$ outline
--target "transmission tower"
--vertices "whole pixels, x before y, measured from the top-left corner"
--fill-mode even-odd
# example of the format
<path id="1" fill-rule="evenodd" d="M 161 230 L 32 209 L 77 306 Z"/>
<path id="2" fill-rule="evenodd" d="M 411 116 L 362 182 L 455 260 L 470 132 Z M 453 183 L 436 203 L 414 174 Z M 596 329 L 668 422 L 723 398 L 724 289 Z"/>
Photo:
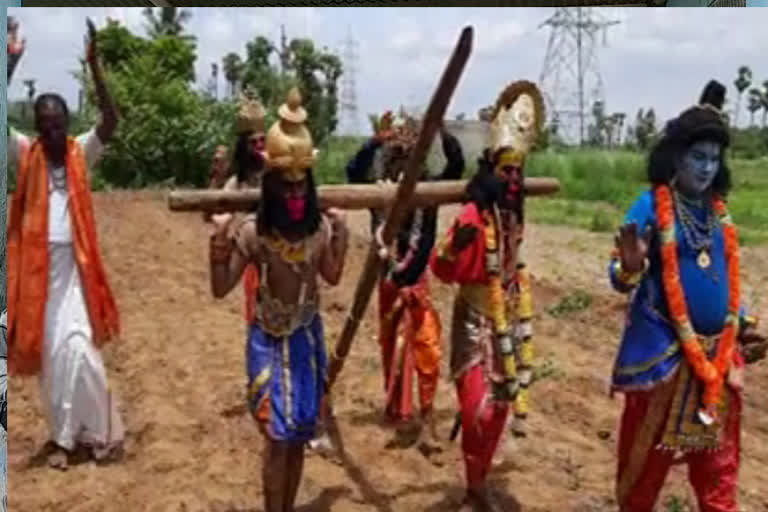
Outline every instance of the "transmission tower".
<path id="1" fill-rule="evenodd" d="M 357 52 L 359 44 L 354 38 L 349 27 L 347 38 L 343 41 L 341 54 L 342 66 L 343 71 L 340 95 L 340 123 L 346 133 L 355 134 L 360 134 L 357 97 L 356 79 L 358 56 Z"/>
<path id="2" fill-rule="evenodd" d="M 581 146 L 584 142 L 585 120 L 589 114 L 587 110 L 599 102 L 604 105 L 604 86 L 600 71 L 598 55 L 599 43 L 598 36 L 602 35 L 602 45 L 606 45 L 607 28 L 620 23 L 616 20 L 608 20 L 594 9 L 581 7 L 556 8 L 554 14 L 538 27 L 550 27 L 551 31 L 540 79 L 549 115 L 550 128 L 564 139 L 572 141 L 576 138 Z"/>

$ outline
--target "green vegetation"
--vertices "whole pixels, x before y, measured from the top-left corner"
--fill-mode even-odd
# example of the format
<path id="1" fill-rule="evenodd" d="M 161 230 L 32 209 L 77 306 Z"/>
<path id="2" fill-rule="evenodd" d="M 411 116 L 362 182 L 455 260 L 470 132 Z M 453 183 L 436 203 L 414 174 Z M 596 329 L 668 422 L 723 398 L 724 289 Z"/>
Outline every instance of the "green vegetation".
<path id="1" fill-rule="evenodd" d="M 645 157 L 637 153 L 631 152 L 593 150 L 558 153 L 541 153 L 534 155 L 527 169 L 528 176 L 551 176 L 559 179 L 561 183 L 561 192 L 553 198 L 541 198 L 530 201 L 528 205 L 531 222 L 568 225 L 594 231 L 614 231 L 623 220 L 624 214 L 638 195 L 648 188 L 645 176 Z M 729 203 L 732 215 L 740 228 L 742 242 L 746 244 L 757 244 L 768 243 L 768 211 L 765 201 L 768 196 L 768 158 L 750 160 L 737 158 L 730 160 L 734 186 Z"/>
<path id="2" fill-rule="evenodd" d="M 585 292 L 578 290 L 564 297 L 555 305 L 547 309 L 547 312 L 554 317 L 558 317 L 583 311 L 589 308 L 592 303 L 592 296 Z"/>
<path id="3" fill-rule="evenodd" d="M 221 56 L 221 72 L 229 93 L 225 99 L 217 99 L 207 92 L 198 90 L 193 82 L 197 48 L 196 38 L 184 32 L 191 12 L 175 8 L 146 9 L 147 36 L 139 36 L 112 19 L 96 34 L 107 79 L 121 112 L 122 121 L 99 166 L 94 170 L 92 180 L 95 190 L 111 187 L 136 188 L 161 185 L 202 186 L 207 183 L 213 152 L 218 144 L 234 145 L 235 97 L 242 90 L 255 92 L 265 105 L 268 124 L 274 121 L 277 107 L 282 103 L 289 88 L 297 84 L 302 91 L 309 116 L 309 126 L 321 153 L 314 171 L 319 184 L 344 183 L 344 167 L 362 142 L 363 138 L 332 136 L 337 124 L 337 82 L 342 73 L 341 64 L 336 57 L 305 39 L 282 40 L 276 43 L 258 35 L 245 44 L 243 57 L 235 51 Z M 587 149 L 569 149 L 558 140 L 556 124 L 549 127 L 526 169 L 527 176 L 550 176 L 561 180 L 561 192 L 553 197 L 537 198 L 528 202 L 529 222 L 567 225 L 597 232 L 613 232 L 636 197 L 646 189 L 645 154 L 658 135 L 656 115 L 652 107 L 640 109 L 634 119 L 623 113 L 608 113 L 602 103 L 593 105 Z M 744 243 L 768 243 L 768 155 L 768 81 L 756 83 L 748 66 L 740 66 L 734 85 L 736 89 L 730 158 L 734 184 L 730 205 Z M 81 106 L 73 106 L 72 133 L 80 133 L 94 124 L 97 114 L 83 60 L 81 72 L 75 73 L 85 92 Z M 9 104 L 8 123 L 25 133 L 33 132 L 31 105 L 36 92 L 33 80 L 27 80 L 27 100 Z M 749 127 L 739 128 L 738 114 L 743 103 L 749 114 Z M 9 162 L 8 190 L 15 188 L 15 162 Z M 475 155 L 467 154 L 466 177 L 475 172 Z"/>

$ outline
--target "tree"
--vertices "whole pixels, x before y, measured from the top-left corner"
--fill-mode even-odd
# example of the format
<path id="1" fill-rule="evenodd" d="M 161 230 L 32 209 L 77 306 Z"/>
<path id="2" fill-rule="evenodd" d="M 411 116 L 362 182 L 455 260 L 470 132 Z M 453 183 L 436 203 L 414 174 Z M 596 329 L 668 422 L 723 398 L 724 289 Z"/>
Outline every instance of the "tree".
<path id="1" fill-rule="evenodd" d="M 738 120 L 741 101 L 744 91 L 750 87 L 753 78 L 751 69 L 747 66 L 740 66 L 738 70 L 738 75 L 734 82 L 734 84 L 738 91 L 737 100 L 734 116 L 734 126 L 738 127 Z"/>
<path id="2" fill-rule="evenodd" d="M 763 110 L 762 115 L 762 127 L 766 129 L 766 123 L 768 119 L 768 80 L 765 80 L 762 84 L 763 88 L 761 94 L 761 106 Z"/>
<path id="3" fill-rule="evenodd" d="M 647 150 L 649 148 L 656 136 L 656 117 L 653 108 L 651 108 L 644 112 L 642 108 L 637 112 L 636 121 L 634 129 L 634 135 L 638 148 L 643 151 Z"/>
<path id="4" fill-rule="evenodd" d="M 754 127 L 754 117 L 757 112 L 763 107 L 763 96 L 761 91 L 756 88 L 751 88 L 748 93 L 748 104 L 747 108 L 750 113 L 750 125 Z"/>
<path id="5" fill-rule="evenodd" d="M 184 33 L 184 26 L 190 19 L 192 15 L 191 11 L 179 9 L 176 7 L 164 7 L 159 9 L 160 14 L 156 16 L 156 10 L 148 7 L 144 9 L 143 13 L 148 22 L 146 28 L 149 38 L 154 39 L 165 36 L 173 36 L 182 38 L 189 42 L 195 41 L 195 37 Z"/>
<path id="6" fill-rule="evenodd" d="M 116 47 L 102 55 L 107 82 L 121 113 L 121 122 L 115 135 L 94 175 L 96 184 L 100 180 L 122 187 L 134 186 L 140 187 L 159 182 L 172 182 L 182 185 L 204 185 L 208 174 L 210 158 L 216 146 L 230 141 L 233 135 L 235 104 L 213 101 L 194 90 L 192 71 L 196 57 L 194 46 L 181 36 L 164 34 L 150 40 L 136 36 L 114 21 L 96 33 L 99 40 L 121 41 L 129 47 L 142 48 L 141 52 L 125 55 Z M 91 81 L 85 74 L 78 74 L 86 94 L 86 107 L 95 104 Z M 87 116 L 90 112 L 92 124 L 95 108 L 85 108 Z"/>
<path id="7" fill-rule="evenodd" d="M 626 114 L 619 112 L 613 114 L 613 120 L 616 127 L 615 133 L 616 137 L 615 141 L 616 145 L 620 145 L 622 140 L 622 136 L 624 129 L 624 125 L 626 118 Z"/>
<path id="8" fill-rule="evenodd" d="M 244 66 L 241 57 L 232 51 L 223 58 L 223 69 L 225 78 L 230 88 L 230 96 L 233 97 L 236 95 L 238 85 L 242 79 L 243 69 Z"/>
<path id="9" fill-rule="evenodd" d="M 321 144 L 335 129 L 338 123 L 338 81 L 342 73 L 341 60 L 326 49 L 318 50 L 310 39 L 294 39 L 285 46 L 279 67 L 272 64 L 272 56 L 278 52 L 274 44 L 261 35 L 246 44 L 246 55 L 242 70 L 241 86 L 255 91 L 269 113 L 274 112 L 285 99 L 286 92 L 293 86 L 298 86 L 302 94 L 304 106 L 308 114 L 307 125 L 317 145 Z"/>
<path id="10" fill-rule="evenodd" d="M 22 105 L 22 116 L 26 121 L 27 115 L 27 105 L 32 106 L 33 104 L 36 93 L 36 89 L 35 85 L 36 81 L 35 79 L 27 79 L 23 81 L 23 85 L 27 88 L 27 97 L 28 101 Z"/>

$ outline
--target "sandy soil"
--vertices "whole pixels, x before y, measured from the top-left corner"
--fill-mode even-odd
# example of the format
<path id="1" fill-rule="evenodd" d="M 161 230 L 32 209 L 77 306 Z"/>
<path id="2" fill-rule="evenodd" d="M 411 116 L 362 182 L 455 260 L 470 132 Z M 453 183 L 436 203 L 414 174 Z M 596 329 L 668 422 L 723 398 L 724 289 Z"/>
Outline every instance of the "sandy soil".
<path id="1" fill-rule="evenodd" d="M 109 371 L 129 430 L 126 460 L 115 466 L 78 465 L 65 473 L 50 471 L 35 456 L 47 439 L 36 380 L 12 379 L 9 451 L 9 510 L 86 512 L 141 510 L 151 512 L 251 512 L 261 510 L 260 474 L 262 441 L 244 406 L 244 332 L 241 290 L 219 303 L 210 298 L 207 267 L 207 232 L 198 215 L 168 213 L 160 193 L 111 193 L 95 197 L 104 255 L 122 313 L 125 339 L 106 350 Z M 539 361 L 550 363 L 553 375 L 535 385 L 529 439 L 505 442 L 505 459 L 492 475 L 509 511 L 612 511 L 615 430 L 622 397 L 609 398 L 607 385 L 626 300 L 610 290 L 604 270 L 611 237 L 554 227 L 532 225 L 527 234 L 527 254 L 535 276 L 536 339 Z M 299 497 L 300 511 L 382 512 L 455 510 L 462 496 L 462 471 L 458 443 L 450 444 L 438 466 L 413 449 L 387 449 L 392 433 L 381 423 L 382 385 L 374 332 L 376 307 L 373 301 L 336 390 L 336 411 L 345 446 L 344 465 L 311 456 Z M 743 511 L 768 511 L 768 482 L 764 477 L 768 461 L 768 404 L 760 390 L 768 389 L 768 363 L 748 372 L 741 482 Z M 363 260 L 368 222 L 367 213 L 349 216 L 355 235 L 342 286 L 327 292 L 324 305 L 329 341 L 337 338 Z M 768 249 L 745 249 L 743 257 L 748 300 L 768 287 Z M 578 290 L 592 294 L 591 308 L 555 319 L 545 309 Z M 455 409 L 454 388 L 447 379 L 442 379 L 438 400 L 441 428 L 447 439 Z M 435 297 L 445 325 L 449 325 L 452 289 L 434 282 Z M 665 488 L 665 495 L 688 496 L 683 468 L 677 468 Z M 768 321 L 768 306 L 764 299 L 757 309 Z"/>

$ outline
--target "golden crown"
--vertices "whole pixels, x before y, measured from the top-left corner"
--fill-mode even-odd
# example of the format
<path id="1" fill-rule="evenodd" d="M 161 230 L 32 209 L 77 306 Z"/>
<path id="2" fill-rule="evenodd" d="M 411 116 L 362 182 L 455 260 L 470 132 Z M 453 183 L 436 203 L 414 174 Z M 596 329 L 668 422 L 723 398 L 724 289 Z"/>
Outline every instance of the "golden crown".
<path id="1" fill-rule="evenodd" d="M 246 93 L 241 93 L 239 103 L 239 107 L 237 117 L 237 129 L 238 133 L 248 133 L 259 132 L 263 133 L 265 130 L 265 109 L 259 100 Z"/>
<path id="2" fill-rule="evenodd" d="M 543 126 L 545 111 L 543 97 L 539 89 L 533 82 L 522 80 L 511 83 L 505 88 L 498 97 L 491 116 L 490 136 L 489 147 L 494 153 L 503 148 L 510 150 L 521 161 L 531 150 Z"/>
<path id="3" fill-rule="evenodd" d="M 316 155 L 311 134 L 304 123 L 307 117 L 306 112 L 301 105 L 301 98 L 298 89 L 294 88 L 289 93 L 287 100 L 280 108 L 278 112 L 280 119 L 273 124 L 266 136 L 265 147 L 267 166 L 267 172 L 281 172 L 286 179 L 292 181 L 300 181 L 306 177 L 306 173 L 314 164 Z"/>

